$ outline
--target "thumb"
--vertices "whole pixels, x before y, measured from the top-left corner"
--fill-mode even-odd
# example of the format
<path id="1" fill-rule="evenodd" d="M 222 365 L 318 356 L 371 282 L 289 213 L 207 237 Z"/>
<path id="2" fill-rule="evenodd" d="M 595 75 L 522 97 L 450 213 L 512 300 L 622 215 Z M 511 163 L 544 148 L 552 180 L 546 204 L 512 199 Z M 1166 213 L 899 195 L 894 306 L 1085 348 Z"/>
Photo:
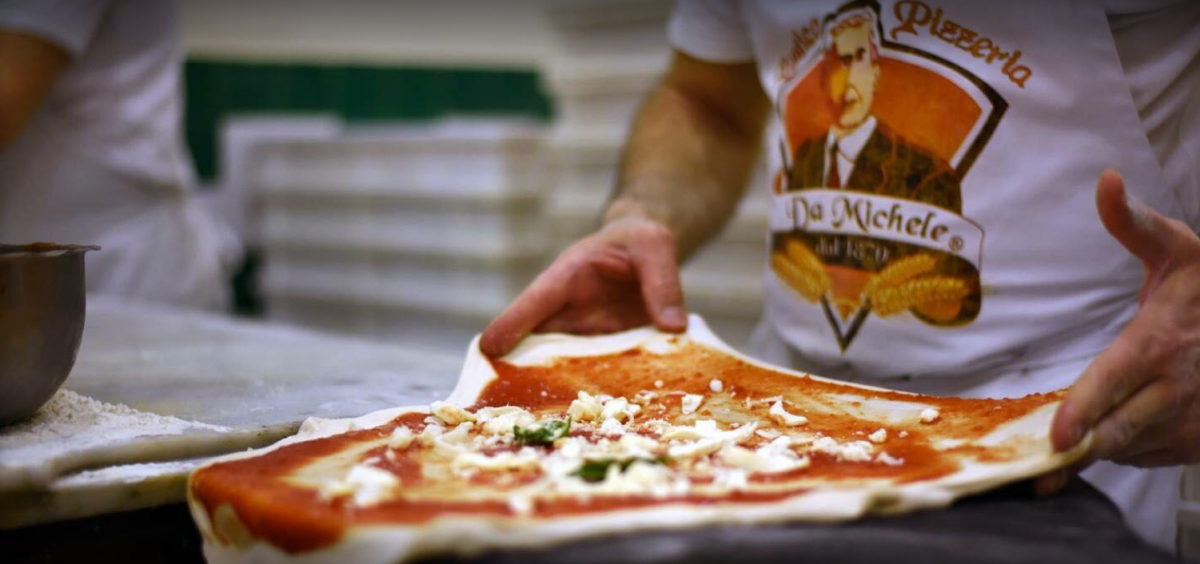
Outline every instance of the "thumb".
<path id="1" fill-rule="evenodd" d="M 1137 199 L 1126 193 L 1123 179 L 1116 171 L 1109 169 L 1101 173 L 1096 192 L 1096 204 L 1101 221 L 1108 232 L 1132 254 L 1143 262 L 1148 269 L 1160 264 L 1169 254 L 1169 231 L 1164 217 Z"/>

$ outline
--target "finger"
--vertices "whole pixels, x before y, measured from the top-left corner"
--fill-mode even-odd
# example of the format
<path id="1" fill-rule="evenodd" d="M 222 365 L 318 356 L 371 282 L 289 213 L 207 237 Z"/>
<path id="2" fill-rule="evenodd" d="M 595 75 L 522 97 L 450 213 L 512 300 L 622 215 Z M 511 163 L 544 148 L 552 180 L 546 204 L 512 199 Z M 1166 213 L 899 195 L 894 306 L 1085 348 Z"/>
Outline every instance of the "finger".
<path id="1" fill-rule="evenodd" d="M 1170 450 L 1178 453 L 1184 459 L 1200 461 L 1200 429 L 1200 425 L 1185 415 L 1162 420 L 1152 425 L 1143 431 L 1135 442 L 1113 457 L 1114 460 L 1124 459 L 1163 450 Z"/>
<path id="2" fill-rule="evenodd" d="M 636 272 L 627 253 L 618 249 L 604 248 L 596 256 L 589 258 L 588 262 L 593 265 L 600 274 L 609 279 L 624 282 L 633 282 L 636 278 Z"/>
<path id="3" fill-rule="evenodd" d="M 1066 469 L 1059 469 L 1037 477 L 1034 482 L 1034 489 L 1037 496 L 1042 497 L 1051 495 L 1061 490 L 1068 482 L 1071 476 Z"/>
<path id="4" fill-rule="evenodd" d="M 676 251 L 673 236 L 664 230 L 661 235 L 652 235 L 635 248 L 630 249 L 632 259 L 638 275 L 645 307 L 655 325 L 661 330 L 680 333 L 686 329 L 687 319 L 676 257 Z"/>
<path id="5" fill-rule="evenodd" d="M 1148 206 L 1126 193 L 1123 178 L 1116 172 L 1110 169 L 1103 172 L 1097 185 L 1096 200 L 1097 208 L 1102 222 L 1107 231 L 1131 253 L 1138 258 L 1149 268 L 1164 261 L 1170 252 L 1169 243 L 1169 231 L 1166 227 L 1166 219 Z"/>
<path id="6" fill-rule="evenodd" d="M 1147 385 L 1135 393 L 1125 402 L 1114 409 L 1103 418 L 1095 428 L 1093 442 L 1089 454 L 1100 459 L 1107 459 L 1126 454 L 1131 448 L 1136 449 L 1137 443 L 1146 440 L 1146 431 L 1156 424 L 1172 418 L 1178 411 L 1175 399 L 1176 390 L 1167 381 L 1161 380 Z"/>
<path id="7" fill-rule="evenodd" d="M 1140 327 L 1135 321 L 1126 328 L 1110 346 L 1094 359 L 1070 390 L 1066 398 L 1057 410 L 1051 428 L 1051 440 L 1055 450 L 1064 451 L 1078 443 L 1089 429 L 1093 428 L 1109 410 L 1123 402 L 1153 376 L 1142 353 L 1146 349 L 1141 343 L 1146 339 L 1142 335 Z"/>
<path id="8" fill-rule="evenodd" d="M 1116 464 L 1146 468 L 1173 466 L 1191 463 L 1195 463 L 1196 459 L 1189 460 L 1178 452 L 1171 449 L 1160 449 L 1152 451 L 1125 457 L 1116 458 L 1112 460 Z"/>
<path id="9" fill-rule="evenodd" d="M 567 298 L 570 279 L 575 269 L 573 261 L 565 258 L 561 258 L 538 276 L 502 313 L 487 326 L 480 338 L 480 348 L 484 354 L 495 357 L 502 356 L 512 350 L 518 342 L 564 306 Z"/>
<path id="10" fill-rule="evenodd" d="M 575 314 L 566 312 L 553 316 L 531 331 L 536 334 L 553 333 L 566 333 L 576 335 L 593 335 L 614 333 L 634 327 L 645 325 L 648 321 L 645 315 L 630 321 L 625 320 L 620 311 L 611 311 L 604 308 L 592 311 Z"/>

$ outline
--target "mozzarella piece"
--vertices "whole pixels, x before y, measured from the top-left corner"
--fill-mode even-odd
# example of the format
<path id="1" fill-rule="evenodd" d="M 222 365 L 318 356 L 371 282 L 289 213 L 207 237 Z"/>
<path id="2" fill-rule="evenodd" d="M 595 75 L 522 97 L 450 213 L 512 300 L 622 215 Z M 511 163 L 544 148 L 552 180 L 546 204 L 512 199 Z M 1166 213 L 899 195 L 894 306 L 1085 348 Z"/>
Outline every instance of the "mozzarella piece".
<path id="1" fill-rule="evenodd" d="M 648 391 L 642 391 L 634 396 L 634 402 L 641 404 L 647 404 L 656 399 L 660 395 L 656 392 Z"/>
<path id="2" fill-rule="evenodd" d="M 433 446 L 436 438 L 445 432 L 445 428 L 437 424 L 427 424 L 418 437 L 418 440 L 422 446 L 428 447 Z"/>
<path id="3" fill-rule="evenodd" d="M 475 416 L 460 407 L 440 401 L 435 401 L 430 406 L 430 410 L 432 414 L 444 422 L 449 425 L 456 425 L 465 422 L 477 420 Z"/>
<path id="4" fill-rule="evenodd" d="M 862 462 L 871 461 L 873 445 L 866 441 L 853 441 L 841 444 L 831 437 L 818 437 L 810 447 L 811 451 L 832 455 L 839 460 Z"/>
<path id="5" fill-rule="evenodd" d="M 905 430 L 903 430 L 898 433 L 899 438 L 904 438 L 908 437 L 909 433 Z"/>
<path id="6" fill-rule="evenodd" d="M 654 418 L 645 422 L 640 426 L 643 430 L 655 433 L 661 435 L 673 427 L 666 420 Z"/>
<path id="7" fill-rule="evenodd" d="M 583 465 L 583 441 L 576 437 L 567 437 L 555 441 L 555 450 L 549 455 L 541 459 L 540 463 L 543 473 L 553 480 L 567 477 L 577 471 Z"/>
<path id="8" fill-rule="evenodd" d="M 515 426 L 527 427 L 533 425 L 536 421 L 535 415 L 519 407 L 511 406 L 484 408 L 477 411 L 475 415 L 481 426 L 481 432 L 487 435 L 501 436 L 506 435 L 512 435 Z"/>
<path id="9" fill-rule="evenodd" d="M 655 458 L 660 447 L 659 443 L 652 439 L 636 434 L 627 434 L 613 445 L 618 458 L 626 459 L 633 458 Z"/>
<path id="10" fill-rule="evenodd" d="M 791 440 L 785 436 L 781 436 L 771 442 L 754 450 L 732 445 L 722 449 L 719 455 L 722 461 L 731 466 L 752 472 L 771 473 L 785 472 L 804 468 L 810 465 L 811 461 L 807 456 L 798 456 L 791 448 Z"/>
<path id="11" fill-rule="evenodd" d="M 664 387 L 664 382 L 661 380 L 656 380 L 654 383 L 655 388 L 656 388 L 660 389 Z"/>
<path id="12" fill-rule="evenodd" d="M 836 456 L 840 453 L 840 446 L 838 442 L 831 437 L 822 436 L 817 438 L 810 446 L 811 451 L 828 454 Z"/>
<path id="13" fill-rule="evenodd" d="M 322 498 L 328 499 L 346 496 L 351 496 L 353 505 L 362 507 L 375 505 L 392 499 L 400 483 L 396 476 L 384 470 L 374 467 L 362 464 L 353 466 L 344 479 L 330 482 L 322 486 L 319 491 Z"/>
<path id="14" fill-rule="evenodd" d="M 748 488 L 748 474 L 745 470 L 734 468 L 720 468 L 715 471 L 713 485 L 728 490 L 739 491 Z"/>
<path id="15" fill-rule="evenodd" d="M 695 413 L 702 403 L 704 398 L 702 396 L 694 394 L 685 394 L 681 400 L 681 410 L 682 414 L 687 415 Z"/>
<path id="16" fill-rule="evenodd" d="M 880 444 L 886 441 L 888 435 L 886 429 L 880 428 L 874 432 L 869 435 L 868 438 L 871 442 L 876 444 Z"/>
<path id="17" fill-rule="evenodd" d="M 781 433 L 773 429 L 762 429 L 757 431 L 754 433 L 758 436 L 768 440 L 772 440 L 782 435 Z"/>
<path id="18" fill-rule="evenodd" d="M 609 466 L 605 479 L 589 489 L 599 493 L 633 495 L 649 495 L 659 498 L 686 494 L 690 488 L 690 482 L 685 478 L 672 479 L 670 470 L 665 465 L 636 461 L 623 471 L 616 465 Z"/>
<path id="19" fill-rule="evenodd" d="M 622 397 L 610 400 L 604 403 L 599 417 L 602 419 L 616 419 L 622 421 L 628 421 L 633 419 L 635 415 L 641 411 L 641 406 L 630 403 L 626 398 Z"/>
<path id="20" fill-rule="evenodd" d="M 387 446 L 391 449 L 401 450 L 407 448 L 413 441 L 415 437 L 412 431 L 406 426 L 403 425 L 395 428 L 390 436 Z"/>
<path id="21" fill-rule="evenodd" d="M 716 439 L 726 443 L 742 443 L 751 438 L 757 428 L 757 423 L 746 424 L 728 431 L 720 431 L 716 420 L 697 420 L 690 426 L 671 426 L 660 432 L 661 439 L 665 441 L 677 440 L 682 441 L 691 441 L 703 439 Z"/>
<path id="22" fill-rule="evenodd" d="M 473 452 L 464 452 L 455 457 L 451 465 L 453 471 L 461 474 L 479 471 L 489 472 L 517 470 L 538 467 L 540 462 L 540 457 L 535 449 L 526 447 L 516 453 L 510 452 L 501 452 L 491 456 Z"/>
<path id="23" fill-rule="evenodd" d="M 601 434 L 609 436 L 616 435 L 625 435 L 626 431 L 625 425 L 615 418 L 606 418 L 597 431 Z"/>
<path id="24" fill-rule="evenodd" d="M 939 440 L 935 445 L 935 448 L 942 450 L 946 450 L 956 448 L 968 442 L 966 440 L 957 438 L 947 438 Z"/>
<path id="25" fill-rule="evenodd" d="M 568 409 L 568 414 L 574 421 L 594 421 L 600 416 L 603 410 L 603 403 L 583 390 L 578 393 L 577 399 L 573 400 Z"/>
<path id="26" fill-rule="evenodd" d="M 463 422 L 454 429 L 448 432 L 442 433 L 434 436 L 432 440 L 434 453 L 442 456 L 453 457 L 469 449 L 471 445 L 472 439 L 470 432 L 475 425 L 470 422 Z"/>
<path id="27" fill-rule="evenodd" d="M 786 411 L 783 405 L 782 398 L 775 401 L 769 410 L 769 415 L 777 421 L 786 426 L 797 426 L 806 424 L 808 420 L 805 416 L 792 414 Z"/>
<path id="28" fill-rule="evenodd" d="M 508 505 L 511 510 L 518 515 L 522 516 L 526 516 L 532 513 L 534 506 L 533 500 L 530 496 L 518 494 L 514 494 L 508 498 Z"/>
<path id="29" fill-rule="evenodd" d="M 842 445 L 840 457 L 841 459 L 854 462 L 866 462 L 872 460 L 872 452 L 873 448 L 870 442 L 863 441 L 854 441 Z"/>
<path id="30" fill-rule="evenodd" d="M 711 454 L 720 450 L 725 443 L 718 439 L 708 438 L 704 438 L 697 441 L 671 446 L 668 450 L 668 456 L 674 459 L 690 459 Z"/>
<path id="31" fill-rule="evenodd" d="M 939 410 L 932 408 L 925 408 L 920 414 L 920 420 L 924 423 L 932 423 L 939 419 L 940 415 Z"/>
<path id="32" fill-rule="evenodd" d="M 884 464 L 890 466 L 899 466 L 904 463 L 904 459 L 890 456 L 887 452 L 881 452 L 875 457 L 875 462 Z"/>
<path id="33" fill-rule="evenodd" d="M 724 387 L 723 382 L 718 379 L 712 379 L 709 384 L 709 388 L 712 392 L 719 393 L 723 391 Z"/>

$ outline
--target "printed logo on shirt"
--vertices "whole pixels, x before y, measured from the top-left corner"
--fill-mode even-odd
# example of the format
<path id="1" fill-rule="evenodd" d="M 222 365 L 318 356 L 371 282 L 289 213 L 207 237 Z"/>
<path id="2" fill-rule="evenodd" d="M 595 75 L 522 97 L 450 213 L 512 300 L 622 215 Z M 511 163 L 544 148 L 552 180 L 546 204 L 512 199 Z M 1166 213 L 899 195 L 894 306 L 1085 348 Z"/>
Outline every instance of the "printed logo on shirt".
<path id="1" fill-rule="evenodd" d="M 874 0 L 857 0 L 793 33 L 792 51 L 779 61 L 780 90 L 776 106 L 784 128 L 779 145 L 783 165 L 774 176 L 775 208 L 772 219 L 771 270 L 800 299 L 822 309 L 842 352 L 846 351 L 867 319 L 909 316 L 931 326 L 954 327 L 969 324 L 977 317 L 983 300 L 979 281 L 985 231 L 962 213 L 961 182 L 1002 118 L 1008 105 L 989 85 L 944 58 L 888 39 Z M 902 26 L 930 25 L 934 12 L 927 16 L 899 17 Z"/>

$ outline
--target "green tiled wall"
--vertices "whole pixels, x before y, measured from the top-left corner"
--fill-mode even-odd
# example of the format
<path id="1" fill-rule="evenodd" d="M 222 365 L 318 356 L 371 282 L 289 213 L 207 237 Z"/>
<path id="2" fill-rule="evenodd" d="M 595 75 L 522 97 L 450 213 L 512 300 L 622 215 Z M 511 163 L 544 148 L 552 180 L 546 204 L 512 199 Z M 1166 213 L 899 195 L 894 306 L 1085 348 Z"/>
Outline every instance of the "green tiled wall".
<path id="1" fill-rule="evenodd" d="M 189 60 L 185 66 L 186 110 L 185 122 L 187 139 L 195 160 L 198 176 L 203 179 L 213 179 L 220 167 L 217 140 L 219 124 L 224 117 L 242 112 L 260 114 L 336 113 L 348 121 L 395 120 L 425 120 L 449 114 L 500 115 L 549 119 L 552 110 L 549 98 L 541 89 L 537 72 L 532 70 L 403 67 L 291 63 L 271 63 Z"/>

